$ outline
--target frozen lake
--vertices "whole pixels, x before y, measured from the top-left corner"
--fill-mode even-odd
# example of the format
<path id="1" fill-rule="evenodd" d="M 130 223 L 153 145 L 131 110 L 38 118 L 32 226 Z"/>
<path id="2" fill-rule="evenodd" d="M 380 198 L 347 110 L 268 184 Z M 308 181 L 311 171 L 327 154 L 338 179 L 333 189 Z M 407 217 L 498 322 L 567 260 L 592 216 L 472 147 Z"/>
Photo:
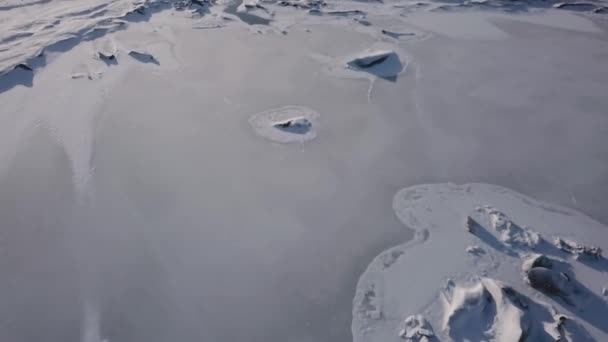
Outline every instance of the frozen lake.
<path id="1" fill-rule="evenodd" d="M 216 341 L 351 341 L 351 312 L 356 280 L 375 254 L 412 236 L 394 215 L 391 203 L 396 191 L 409 185 L 433 182 L 486 182 L 508 187 L 539 199 L 578 208 L 604 223 L 608 222 L 608 144 L 604 143 L 608 132 L 608 69 L 603 67 L 608 56 L 608 38 L 605 21 L 596 23 L 593 30 L 559 28 L 500 18 L 491 21 L 500 35 L 488 37 L 445 36 L 435 26 L 415 25 L 428 34 L 427 38 L 393 42 L 407 53 L 408 69 L 394 81 L 376 79 L 368 99 L 369 80 L 332 76 L 312 55 L 344 56 L 366 49 L 378 39 L 342 25 L 294 25 L 286 35 L 276 32 L 257 33 L 246 27 L 198 30 L 164 12 L 146 22 L 78 46 L 51 59 L 47 67 L 36 70 L 33 87 L 17 86 L 0 94 L 0 272 L 5 280 L 0 285 L 0 341 L 80 341 L 84 301 L 99 314 L 99 332 L 111 342 Z M 307 106 L 320 114 L 317 138 L 303 144 L 277 144 L 255 134 L 247 121 L 253 114 L 290 105 Z M 122 53 L 116 65 L 87 64 L 104 40 L 126 50 L 145 41 L 161 65 L 141 64 Z M 92 80 L 69 77 L 82 71 L 97 76 Z M 468 15 L 450 18 L 458 23 L 469 20 Z"/>

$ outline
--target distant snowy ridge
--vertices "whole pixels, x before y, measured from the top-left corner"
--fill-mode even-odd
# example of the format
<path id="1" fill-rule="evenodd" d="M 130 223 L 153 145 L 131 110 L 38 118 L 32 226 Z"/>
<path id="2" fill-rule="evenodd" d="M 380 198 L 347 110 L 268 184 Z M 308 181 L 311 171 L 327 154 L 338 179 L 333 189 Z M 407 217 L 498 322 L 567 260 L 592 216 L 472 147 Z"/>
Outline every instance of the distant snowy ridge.
<path id="1" fill-rule="evenodd" d="M 0 75 L 4 74 L 21 64 L 37 63 L 35 58 L 42 55 L 46 49 L 61 51 L 65 50 L 68 46 L 77 44 L 79 39 L 93 39 L 106 32 L 120 29 L 128 23 L 124 20 L 136 20 L 147 15 L 146 11 L 169 5 L 168 1 L 160 0 L 138 0 L 134 1 L 114 0 L 83 0 L 79 1 L 59 0 L 45 0 L 31 1 L 9 0 L 0 3 Z M 54 47 L 58 43 L 65 43 Z"/>
<path id="2" fill-rule="evenodd" d="M 125 28 L 129 21 L 146 20 L 155 11 L 172 7 L 177 10 L 189 10 L 195 15 L 206 15 L 208 7 L 217 3 L 211 0 L 137 0 L 133 1 L 117 0 L 104 1 L 100 0 L 6 0 L 0 3 L 0 76 L 21 65 L 28 66 L 44 65 L 44 61 L 35 61 L 46 49 L 50 50 L 63 51 L 78 43 L 79 39 L 93 39 L 107 32 Z M 518 2 L 499 0 L 463 1 L 443 1 L 431 0 L 425 1 L 405 0 L 374 1 L 340 0 L 291 1 L 271 0 L 258 5 L 258 1 L 241 3 L 240 9 L 252 8 L 259 11 L 258 7 L 269 13 L 268 7 L 276 8 L 291 7 L 298 10 L 307 11 L 312 15 L 326 15 L 332 17 L 353 17 L 363 24 L 372 25 L 365 17 L 372 14 L 387 15 L 401 12 L 463 9 L 482 6 L 502 11 L 526 12 L 528 7 L 541 8 L 551 8 L 600 14 L 608 12 L 607 2 L 598 0 L 584 2 L 576 1 L 559 2 L 553 1 L 530 1 Z M 383 31 L 387 36 L 399 37 L 398 33 Z M 53 45 L 73 39 L 70 43 Z M 225 5 L 231 1 L 223 1 L 220 5 Z M 283 11 L 282 15 L 292 15 Z"/>

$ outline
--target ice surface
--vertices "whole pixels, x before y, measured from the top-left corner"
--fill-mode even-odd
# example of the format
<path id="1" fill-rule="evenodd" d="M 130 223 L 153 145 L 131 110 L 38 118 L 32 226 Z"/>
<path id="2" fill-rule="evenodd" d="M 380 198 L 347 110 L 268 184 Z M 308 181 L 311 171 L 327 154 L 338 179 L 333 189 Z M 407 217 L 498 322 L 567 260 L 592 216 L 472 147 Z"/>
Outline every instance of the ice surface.
<path id="1" fill-rule="evenodd" d="M 573 204 L 605 220 L 605 148 L 601 142 L 605 131 L 604 24 L 589 14 L 574 15 L 543 2 L 543 9 L 525 1 L 481 13 L 468 10 L 494 4 L 474 1 L 438 8 L 437 3 L 324 1 L 251 2 L 207 1 L 4 1 L 0 7 L 0 70 L 8 71 L 0 80 L 0 208 L 3 230 L 0 242 L 2 284 L 1 339 L 14 342 L 100 340 L 140 342 L 193 341 L 348 341 L 353 282 L 373 255 L 410 235 L 391 214 L 390 199 L 397 185 L 432 181 L 481 179 L 511 186 L 544 199 Z M 367 337 L 374 341 L 433 340 L 465 335 L 474 318 L 500 307 L 493 320 L 474 332 L 497 339 L 504 334 L 506 313 L 528 308 L 512 332 L 528 329 L 539 340 L 605 338 L 605 260 L 592 247 L 606 248 L 604 235 L 585 231 L 598 223 L 578 222 L 581 214 L 542 205 L 530 211 L 494 201 L 505 196 L 474 186 L 445 193 L 446 198 L 473 202 L 437 210 L 434 203 L 412 211 L 408 226 L 418 229 L 411 248 L 395 247 L 378 257 L 375 279 L 359 295 L 354 319 L 365 320 Z M 439 297 L 481 288 L 489 304 L 453 301 L 438 310 Z M 541 268 L 539 289 L 547 278 L 568 296 L 549 295 L 526 284 L 530 270 Z M 99 294 L 99 305 L 82 311 L 83 292 Z M 312 144 L 284 146 L 256 138 L 250 129 L 272 141 L 305 142 L 319 136 Z M 348 68 L 348 62 L 361 57 L 372 62 Z M 365 92 L 374 86 L 374 102 L 365 103 Z M 89 272 L 101 277 L 88 283 L 81 278 Z M 541 255 L 525 268 L 522 261 L 534 254 Z M 554 231 L 568 247 L 554 245 Z M 411 255 L 424 246 L 433 246 L 433 251 Z M 526 14 L 497 14 L 517 8 Z M 266 113 L 247 123 L 250 114 Z M 396 69 L 384 72 L 391 59 Z M 395 52 L 384 59 L 377 52 Z M 441 323 L 449 315 L 449 330 Z"/>

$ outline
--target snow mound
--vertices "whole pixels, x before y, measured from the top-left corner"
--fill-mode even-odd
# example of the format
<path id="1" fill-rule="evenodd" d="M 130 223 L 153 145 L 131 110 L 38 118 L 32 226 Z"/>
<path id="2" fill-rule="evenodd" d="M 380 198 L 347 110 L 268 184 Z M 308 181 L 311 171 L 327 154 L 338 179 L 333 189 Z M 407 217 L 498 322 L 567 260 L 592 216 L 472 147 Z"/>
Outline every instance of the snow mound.
<path id="1" fill-rule="evenodd" d="M 381 63 L 385 62 L 388 58 L 392 56 L 396 56 L 395 52 L 391 50 L 381 50 L 379 51 L 372 51 L 365 53 L 361 54 L 360 56 L 356 57 L 347 63 L 349 66 L 357 68 L 368 68 Z"/>
<path id="2" fill-rule="evenodd" d="M 270 140 L 282 143 L 305 142 L 314 139 L 317 134 L 317 130 L 319 114 L 310 108 L 299 106 L 287 106 L 255 114 L 248 120 L 257 134 Z"/>
<path id="3" fill-rule="evenodd" d="M 394 82 L 407 68 L 407 62 L 406 53 L 396 44 L 386 42 L 382 41 L 378 41 L 365 50 L 352 54 L 336 57 L 320 54 L 311 54 L 312 58 L 323 65 L 323 71 L 335 77 L 354 78 L 364 78 L 369 79 L 371 83 L 368 92 L 368 97 L 374 82 L 378 78 Z"/>
<path id="4" fill-rule="evenodd" d="M 525 312 L 519 305 L 520 300 L 512 290 L 496 280 L 483 278 L 471 287 L 453 287 L 451 293 L 444 293 L 444 329 L 455 341 L 463 341 L 467 340 L 474 341 L 488 340 L 501 341 L 519 341 L 527 334 L 528 323 L 525 319 Z"/>
<path id="5" fill-rule="evenodd" d="M 501 187 L 484 184 L 431 184 L 402 189 L 394 196 L 393 207 L 400 221 L 415 231 L 415 239 L 383 252 L 373 260 L 359 280 L 353 302 L 353 342 L 383 342 L 398 341 L 405 326 L 414 328 L 423 324 L 414 320 L 407 325 L 402 319 L 420 314 L 427 320 L 423 327 L 433 327 L 431 341 L 608 341 L 608 302 L 602 294 L 602 286 L 608 283 L 608 264 L 603 260 L 572 259 L 570 250 L 590 255 L 608 245 L 608 228 L 581 213 L 562 207 L 546 204 Z M 545 240 L 540 236 L 568 236 L 570 249 L 564 251 Z M 590 241 L 597 245 L 597 249 L 573 247 L 590 245 Z"/>
<path id="6" fill-rule="evenodd" d="M 382 78 L 396 77 L 403 71 L 405 67 L 397 53 L 393 50 L 367 50 L 350 59 L 346 63 L 347 67 L 354 70 L 367 72 Z"/>

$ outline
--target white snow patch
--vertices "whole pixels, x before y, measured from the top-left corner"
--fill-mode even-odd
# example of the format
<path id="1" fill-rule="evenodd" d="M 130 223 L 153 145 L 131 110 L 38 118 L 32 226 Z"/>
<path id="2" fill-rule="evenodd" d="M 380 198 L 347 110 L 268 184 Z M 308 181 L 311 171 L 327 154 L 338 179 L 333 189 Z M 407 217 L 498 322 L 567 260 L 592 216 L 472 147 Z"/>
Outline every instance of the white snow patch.
<path id="1" fill-rule="evenodd" d="M 384 252 L 374 259 L 359 280 L 354 300 L 352 330 L 354 342 L 398 341 L 404 318 L 422 314 L 436 337 L 440 341 L 516 341 L 524 335 L 527 341 L 608 341 L 608 327 L 603 317 L 608 317 L 608 303 L 602 299 L 602 285 L 608 283 L 608 265 L 605 260 L 574 259 L 539 236 L 566 236 L 588 246 L 591 241 L 600 248 L 608 245 L 608 228 L 577 211 L 540 202 L 504 188 L 485 184 L 433 184 L 404 188 L 395 195 L 393 205 L 396 215 L 407 226 L 415 230 L 416 239 Z M 486 252 L 473 258 L 467 257 L 477 246 Z M 470 233 L 461 228 L 464 220 Z M 535 228 L 521 228 L 518 224 L 525 224 Z"/>

